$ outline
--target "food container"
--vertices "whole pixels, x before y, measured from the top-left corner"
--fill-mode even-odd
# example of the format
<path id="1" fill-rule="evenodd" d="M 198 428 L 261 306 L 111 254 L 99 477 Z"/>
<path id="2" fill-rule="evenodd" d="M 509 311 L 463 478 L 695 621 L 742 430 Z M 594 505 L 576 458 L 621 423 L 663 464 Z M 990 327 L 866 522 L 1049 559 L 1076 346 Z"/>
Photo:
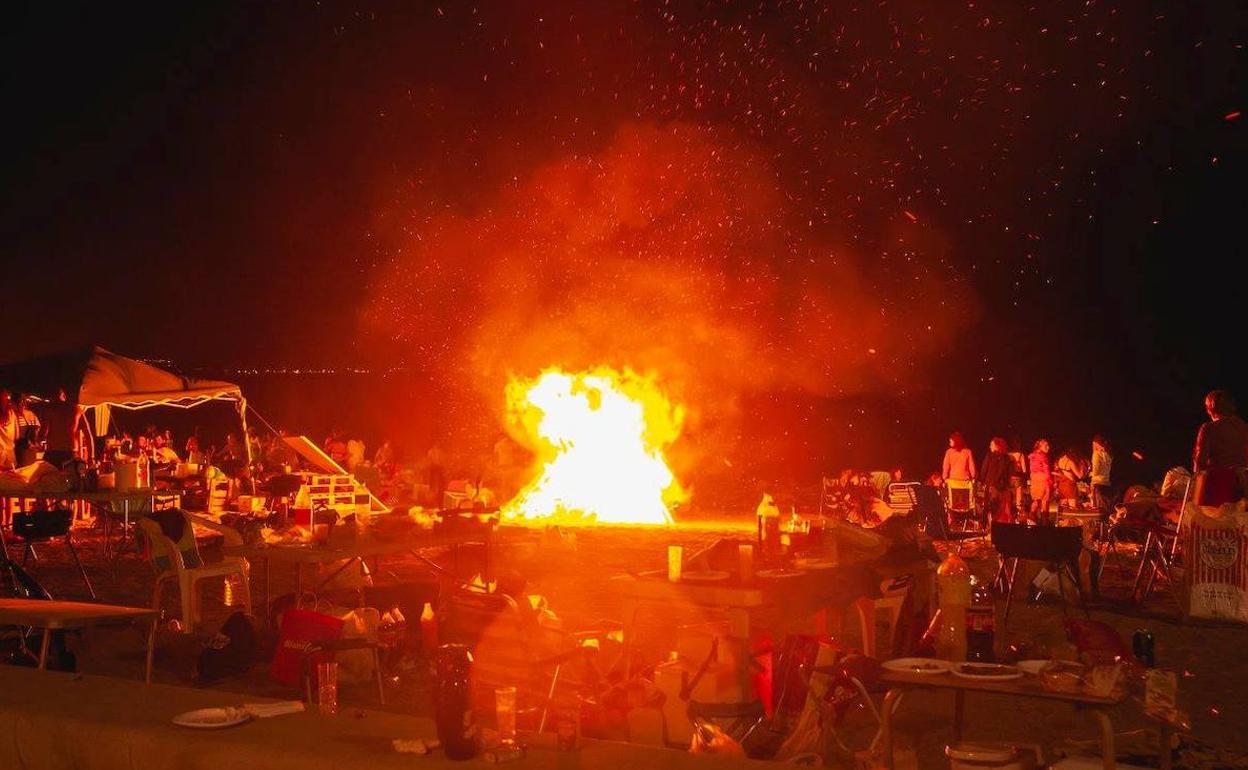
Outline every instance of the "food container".
<path id="1" fill-rule="evenodd" d="M 1051 661 L 1048 665 L 1041 669 L 1039 676 L 1041 687 L 1049 692 L 1076 693 L 1083 691 L 1083 677 L 1085 668 L 1082 664 L 1071 661 Z"/>
<path id="2" fill-rule="evenodd" d="M 1023 747 L 999 743 L 963 743 L 947 746 L 945 752 L 950 761 L 951 770 L 1034 770 L 1038 765 L 1038 749 L 1034 747 Z"/>

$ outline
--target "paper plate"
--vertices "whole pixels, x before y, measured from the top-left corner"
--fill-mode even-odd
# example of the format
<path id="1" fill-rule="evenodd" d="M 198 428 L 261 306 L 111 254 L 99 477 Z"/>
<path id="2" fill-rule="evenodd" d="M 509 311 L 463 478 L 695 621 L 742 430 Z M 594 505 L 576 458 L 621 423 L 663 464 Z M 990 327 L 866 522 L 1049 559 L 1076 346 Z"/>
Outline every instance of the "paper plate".
<path id="1" fill-rule="evenodd" d="M 1018 667 L 1010 665 L 979 663 L 964 663 L 957 663 L 951 670 L 954 675 L 966 679 L 982 681 L 1006 681 L 1020 679 L 1024 674 Z"/>
<path id="2" fill-rule="evenodd" d="M 943 674 L 949 671 L 953 665 L 950 661 L 931 658 L 897 658 L 880 663 L 884 669 L 901 673 L 909 673 L 929 675 Z"/>
<path id="3" fill-rule="evenodd" d="M 715 570 L 705 570 L 703 571 L 687 571 L 682 573 L 681 578 L 681 582 L 691 582 L 695 583 L 714 582 L 726 581 L 730 576 L 729 571 Z"/>
<path id="4" fill-rule="evenodd" d="M 174 724 L 184 727 L 198 729 L 217 729 L 229 727 L 245 723 L 251 719 L 251 715 L 242 707 L 215 707 L 195 710 L 176 715 L 172 720 Z"/>
<path id="5" fill-rule="evenodd" d="M 1026 674 L 1034 676 L 1039 675 L 1042 670 L 1051 662 L 1049 660 L 1041 659 L 1021 660 L 1015 665 Z"/>

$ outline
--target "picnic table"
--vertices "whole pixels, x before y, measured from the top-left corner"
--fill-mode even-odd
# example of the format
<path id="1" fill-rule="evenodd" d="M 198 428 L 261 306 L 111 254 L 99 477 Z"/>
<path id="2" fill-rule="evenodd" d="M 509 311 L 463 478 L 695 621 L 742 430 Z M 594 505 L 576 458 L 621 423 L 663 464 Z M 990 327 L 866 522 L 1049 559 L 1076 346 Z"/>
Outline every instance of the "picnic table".
<path id="1" fill-rule="evenodd" d="M 1107 709 L 1125 701 L 1125 693 L 1120 691 L 1105 697 L 1079 692 L 1074 693 L 1045 690 L 1033 676 L 1005 681 L 978 680 L 961 677 L 948 672 L 933 675 L 907 671 L 885 671 L 879 680 L 889 688 L 881 709 L 882 731 L 887 768 L 893 770 L 894 764 L 892 720 L 903 694 L 913 689 L 935 689 L 948 690 L 954 693 L 953 743 L 961 740 L 965 698 L 967 693 L 987 693 L 1025 698 L 1068 702 L 1076 708 L 1087 712 L 1095 719 L 1100 729 L 1103 767 L 1108 770 L 1116 767 L 1113 726 Z M 1161 746 L 1169 746 L 1169 726 L 1164 723 L 1160 725 Z M 1170 770 L 1170 751 L 1162 750 L 1161 754 L 1161 770 Z"/>
<path id="2" fill-rule="evenodd" d="M 460 762 L 450 761 L 440 749 L 424 758 L 395 752 L 393 739 L 436 739 L 436 730 L 430 718 L 344 707 L 336 717 L 307 712 L 255 720 L 224 730 L 192 730 L 172 725 L 173 716 L 195 709 L 266 702 L 270 699 L 219 691 L 50 672 L 2 666 L 0 670 L 0 767 L 48 770 L 182 770 L 189 768 L 292 770 L 435 770 L 488 766 L 483 760 Z M 775 765 L 728 757 L 709 758 L 663 748 L 583 738 L 577 752 L 556 752 L 552 742 L 534 741 L 521 734 L 521 741 L 530 744 L 526 756 L 507 765 L 520 770 L 571 768 L 586 770 L 692 770 L 714 766 L 726 770 L 761 770 Z"/>
<path id="3" fill-rule="evenodd" d="M 67 601 L 52 601 L 2 598 L 0 602 L 0 626 L 19 626 L 43 629 L 37 669 L 45 671 L 47 662 L 52 630 L 75 630 L 91 627 L 131 624 L 137 622 L 150 622 L 150 629 L 148 633 L 145 669 L 145 682 L 151 681 L 155 634 L 159 616 L 157 612 L 151 609 Z"/>
<path id="4" fill-rule="evenodd" d="M 292 543 L 227 545 L 222 550 L 226 556 L 241 556 L 250 562 L 261 561 L 264 565 L 263 603 L 267 610 L 270 603 L 271 563 L 276 562 L 294 566 L 296 581 L 296 601 L 303 596 L 304 570 L 307 566 L 343 562 L 339 567 L 320 581 L 314 589 L 319 590 L 349 567 L 372 559 L 375 572 L 381 557 L 402 554 L 410 554 L 427 563 L 436 566 L 418 552 L 424 549 L 443 547 L 455 548 L 466 543 L 480 543 L 485 546 L 487 571 L 493 535 L 487 528 L 470 534 L 459 532 L 407 534 L 391 538 L 363 537 L 345 541 L 320 544 L 308 543 Z"/>

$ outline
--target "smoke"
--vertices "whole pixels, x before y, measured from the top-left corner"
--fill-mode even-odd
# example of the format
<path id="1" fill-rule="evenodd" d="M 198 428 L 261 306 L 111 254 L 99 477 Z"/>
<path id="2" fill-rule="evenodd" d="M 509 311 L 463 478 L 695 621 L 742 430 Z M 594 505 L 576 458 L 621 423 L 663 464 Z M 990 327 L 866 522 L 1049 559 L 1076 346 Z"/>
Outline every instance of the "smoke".
<path id="1" fill-rule="evenodd" d="M 738 420 L 745 397 L 785 391 L 835 398 L 921 387 L 925 364 L 975 317 L 977 303 L 967 287 L 944 269 L 949 246 L 939 232 L 908 211 L 884 215 L 872 243 L 864 244 L 810 218 L 791 200 L 765 150 L 721 129 L 678 123 L 623 125 L 599 153 L 559 157 L 487 196 L 474 212 L 422 210 L 388 233 L 390 252 L 373 276 L 362 324 L 374 339 L 386 340 L 402 358 L 446 374 L 449 399 L 466 412 L 478 413 L 483 404 L 499 426 L 508 376 L 532 376 L 551 364 L 574 370 L 602 365 L 654 373 L 669 395 L 686 408 L 685 435 L 676 447 L 676 464 L 692 467 L 712 456 L 728 456 L 739 440 Z"/>

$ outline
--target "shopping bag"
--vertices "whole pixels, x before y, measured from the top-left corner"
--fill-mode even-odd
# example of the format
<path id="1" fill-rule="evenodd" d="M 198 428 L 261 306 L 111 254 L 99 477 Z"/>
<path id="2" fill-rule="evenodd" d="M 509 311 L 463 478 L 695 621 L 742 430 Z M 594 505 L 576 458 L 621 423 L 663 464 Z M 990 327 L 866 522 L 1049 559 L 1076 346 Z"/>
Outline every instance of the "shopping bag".
<path id="1" fill-rule="evenodd" d="M 291 609 L 282 614 L 278 639 L 271 666 L 271 676 L 278 683 L 291 687 L 300 685 L 303 672 L 303 662 L 310 644 L 314 642 L 339 639 L 343 632 L 344 623 L 343 618 L 309 610 Z M 315 656 L 307 665 L 314 665 L 321 656 Z"/>

